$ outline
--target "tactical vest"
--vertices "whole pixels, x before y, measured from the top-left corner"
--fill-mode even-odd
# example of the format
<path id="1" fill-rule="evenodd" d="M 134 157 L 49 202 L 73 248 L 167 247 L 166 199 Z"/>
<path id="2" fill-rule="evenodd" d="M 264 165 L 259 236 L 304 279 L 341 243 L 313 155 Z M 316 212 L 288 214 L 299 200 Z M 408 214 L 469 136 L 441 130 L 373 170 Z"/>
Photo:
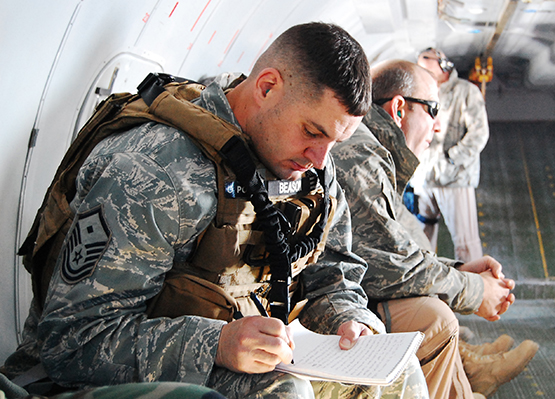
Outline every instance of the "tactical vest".
<path id="1" fill-rule="evenodd" d="M 202 85 L 161 74 L 150 74 L 139 87 L 140 95 L 114 94 L 101 103 L 64 156 L 26 240 L 19 251 L 26 269 L 31 273 L 35 298 L 43 305 L 49 282 L 65 237 L 75 217 L 69 206 L 75 194 L 75 180 L 79 169 L 96 144 L 111 134 L 128 130 L 149 121 L 164 123 L 185 132 L 216 166 L 218 201 L 216 216 L 209 227 L 198 237 L 192 257 L 187 262 L 175 263 L 167 274 L 161 292 L 148 303 L 148 317 L 196 315 L 230 321 L 237 316 L 258 314 L 266 309 L 286 323 L 295 317 L 302 302 L 298 303 L 297 311 L 290 312 L 301 296 L 297 276 L 308 265 L 315 262 L 323 250 L 334 208 L 334 201 L 327 192 L 325 171 L 309 172 L 296 182 L 276 180 L 267 170 L 263 180 L 261 176 L 262 165 L 254 161 L 244 137 L 238 128 L 189 101 L 200 96 Z"/>

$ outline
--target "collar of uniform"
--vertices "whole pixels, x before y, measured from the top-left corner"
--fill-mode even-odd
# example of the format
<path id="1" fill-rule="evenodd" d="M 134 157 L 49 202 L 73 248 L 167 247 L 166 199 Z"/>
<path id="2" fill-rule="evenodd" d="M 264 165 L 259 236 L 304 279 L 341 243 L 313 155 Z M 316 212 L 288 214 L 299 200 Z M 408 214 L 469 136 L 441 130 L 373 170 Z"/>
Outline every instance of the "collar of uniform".
<path id="1" fill-rule="evenodd" d="M 453 69 L 447 81 L 440 85 L 439 89 L 440 93 L 440 97 L 441 99 L 443 93 L 446 93 L 451 91 L 456 83 L 458 79 L 458 73 L 456 69 Z"/>
<path id="2" fill-rule="evenodd" d="M 414 154 L 407 146 L 404 134 L 391 117 L 382 107 L 373 104 L 370 110 L 364 118 L 363 122 L 375 136 L 378 140 L 391 154 L 396 168 L 396 174 L 397 190 L 401 195 L 404 190 L 406 185 L 414 173 L 419 163 L 418 159 Z"/>
<path id="3" fill-rule="evenodd" d="M 237 120 L 222 88 L 215 80 L 203 90 L 199 98 L 193 101 L 195 104 L 209 111 L 220 118 L 236 126 L 242 131 L 241 127 Z"/>

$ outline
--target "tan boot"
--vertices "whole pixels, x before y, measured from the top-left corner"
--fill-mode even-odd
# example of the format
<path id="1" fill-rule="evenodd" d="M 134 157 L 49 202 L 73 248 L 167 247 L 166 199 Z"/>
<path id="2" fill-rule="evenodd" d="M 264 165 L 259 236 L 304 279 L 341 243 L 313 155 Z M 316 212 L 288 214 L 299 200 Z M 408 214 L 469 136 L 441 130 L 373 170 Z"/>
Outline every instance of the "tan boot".
<path id="1" fill-rule="evenodd" d="M 483 394 L 475 392 L 473 392 L 473 398 L 476 399 L 486 399 L 486 398 Z"/>
<path id="2" fill-rule="evenodd" d="M 514 339 L 506 334 L 504 334 L 499 337 L 492 343 L 486 343 L 479 345 L 473 345 L 463 341 L 459 341 L 462 346 L 466 347 L 466 349 L 475 353 L 479 355 L 488 355 L 498 353 L 506 352 L 511 349 L 514 343 Z"/>
<path id="3" fill-rule="evenodd" d="M 526 366 L 534 356 L 539 348 L 538 344 L 530 340 L 526 340 L 514 349 L 504 353 L 500 353 L 482 356 L 468 350 L 462 346 L 459 347 L 465 371 L 470 382 L 473 391 L 481 393 L 487 397 L 493 395 L 501 385 L 509 381 L 518 375 Z"/>
<path id="4" fill-rule="evenodd" d="M 473 331 L 468 327 L 464 326 L 459 326 L 459 339 L 467 342 L 473 339 L 475 335 Z"/>

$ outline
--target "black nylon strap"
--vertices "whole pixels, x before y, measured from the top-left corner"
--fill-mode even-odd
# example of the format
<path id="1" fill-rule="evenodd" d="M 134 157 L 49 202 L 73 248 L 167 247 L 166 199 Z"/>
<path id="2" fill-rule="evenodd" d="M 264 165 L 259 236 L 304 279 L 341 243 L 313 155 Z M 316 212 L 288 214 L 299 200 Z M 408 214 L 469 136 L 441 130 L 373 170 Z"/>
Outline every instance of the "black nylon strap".
<path id="1" fill-rule="evenodd" d="M 289 285 L 291 284 L 291 263 L 307 255 L 315 249 L 322 240 L 330 209 L 329 184 L 325 177 L 325 170 L 317 170 L 318 177 L 324 190 L 324 203 L 319 221 L 313 228 L 311 233 L 291 248 L 287 241 L 282 222 L 283 216 L 270 200 L 262 178 L 259 174 L 244 141 L 237 137 L 233 137 L 222 148 L 220 153 L 232 168 L 239 182 L 246 187 L 257 216 L 257 223 L 263 232 L 271 275 L 271 287 L 268 298 L 272 317 L 280 318 L 287 325 L 290 309 Z"/>
<path id="2" fill-rule="evenodd" d="M 196 83 L 187 79 L 186 79 L 163 73 L 149 73 L 145 79 L 141 82 L 137 88 L 138 93 L 149 107 L 159 95 L 165 91 L 164 86 L 165 85 L 172 82 L 183 82 L 188 81 L 192 83 Z"/>
<path id="3" fill-rule="evenodd" d="M 289 254 L 289 246 L 282 231 L 279 212 L 273 205 L 269 198 L 266 188 L 247 149 L 246 144 L 238 137 L 232 137 L 222 148 L 220 152 L 223 158 L 227 160 L 236 175 L 237 179 L 247 188 L 247 192 L 251 195 L 250 199 L 257 216 L 257 222 L 263 231 L 266 250 L 268 254 L 268 261 L 270 265 L 271 279 L 271 289 L 268 297 L 272 317 L 278 318 L 288 325 L 288 317 L 290 310 L 290 300 L 288 290 L 291 279 L 291 272 Z"/>

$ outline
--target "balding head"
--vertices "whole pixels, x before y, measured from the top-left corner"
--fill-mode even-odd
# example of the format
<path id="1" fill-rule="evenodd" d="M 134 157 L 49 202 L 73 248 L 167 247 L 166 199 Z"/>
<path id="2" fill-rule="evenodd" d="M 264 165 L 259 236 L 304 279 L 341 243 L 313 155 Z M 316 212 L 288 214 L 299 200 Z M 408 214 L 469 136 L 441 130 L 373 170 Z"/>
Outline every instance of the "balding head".
<path id="1" fill-rule="evenodd" d="M 381 105 L 399 127 L 405 136 L 407 147 L 418 157 L 429 145 L 435 132 L 439 131 L 440 123 L 437 117 L 438 105 L 438 84 L 430 72 L 414 63 L 403 60 L 392 60 L 380 63 L 372 68 L 373 84 L 373 97 L 376 104 Z"/>
<path id="2" fill-rule="evenodd" d="M 428 71 L 411 62 L 403 60 L 389 60 L 380 63 L 371 68 L 372 82 L 372 96 L 374 101 L 382 99 L 391 98 L 397 95 L 405 97 L 413 97 L 418 89 L 419 81 L 429 81 L 434 78 Z"/>
<path id="3" fill-rule="evenodd" d="M 429 48 L 424 50 L 419 54 L 417 62 L 418 64 L 431 72 L 434 76 L 440 85 L 448 80 L 451 73 L 454 68 L 454 64 L 450 61 L 442 51 L 434 48 Z"/>

